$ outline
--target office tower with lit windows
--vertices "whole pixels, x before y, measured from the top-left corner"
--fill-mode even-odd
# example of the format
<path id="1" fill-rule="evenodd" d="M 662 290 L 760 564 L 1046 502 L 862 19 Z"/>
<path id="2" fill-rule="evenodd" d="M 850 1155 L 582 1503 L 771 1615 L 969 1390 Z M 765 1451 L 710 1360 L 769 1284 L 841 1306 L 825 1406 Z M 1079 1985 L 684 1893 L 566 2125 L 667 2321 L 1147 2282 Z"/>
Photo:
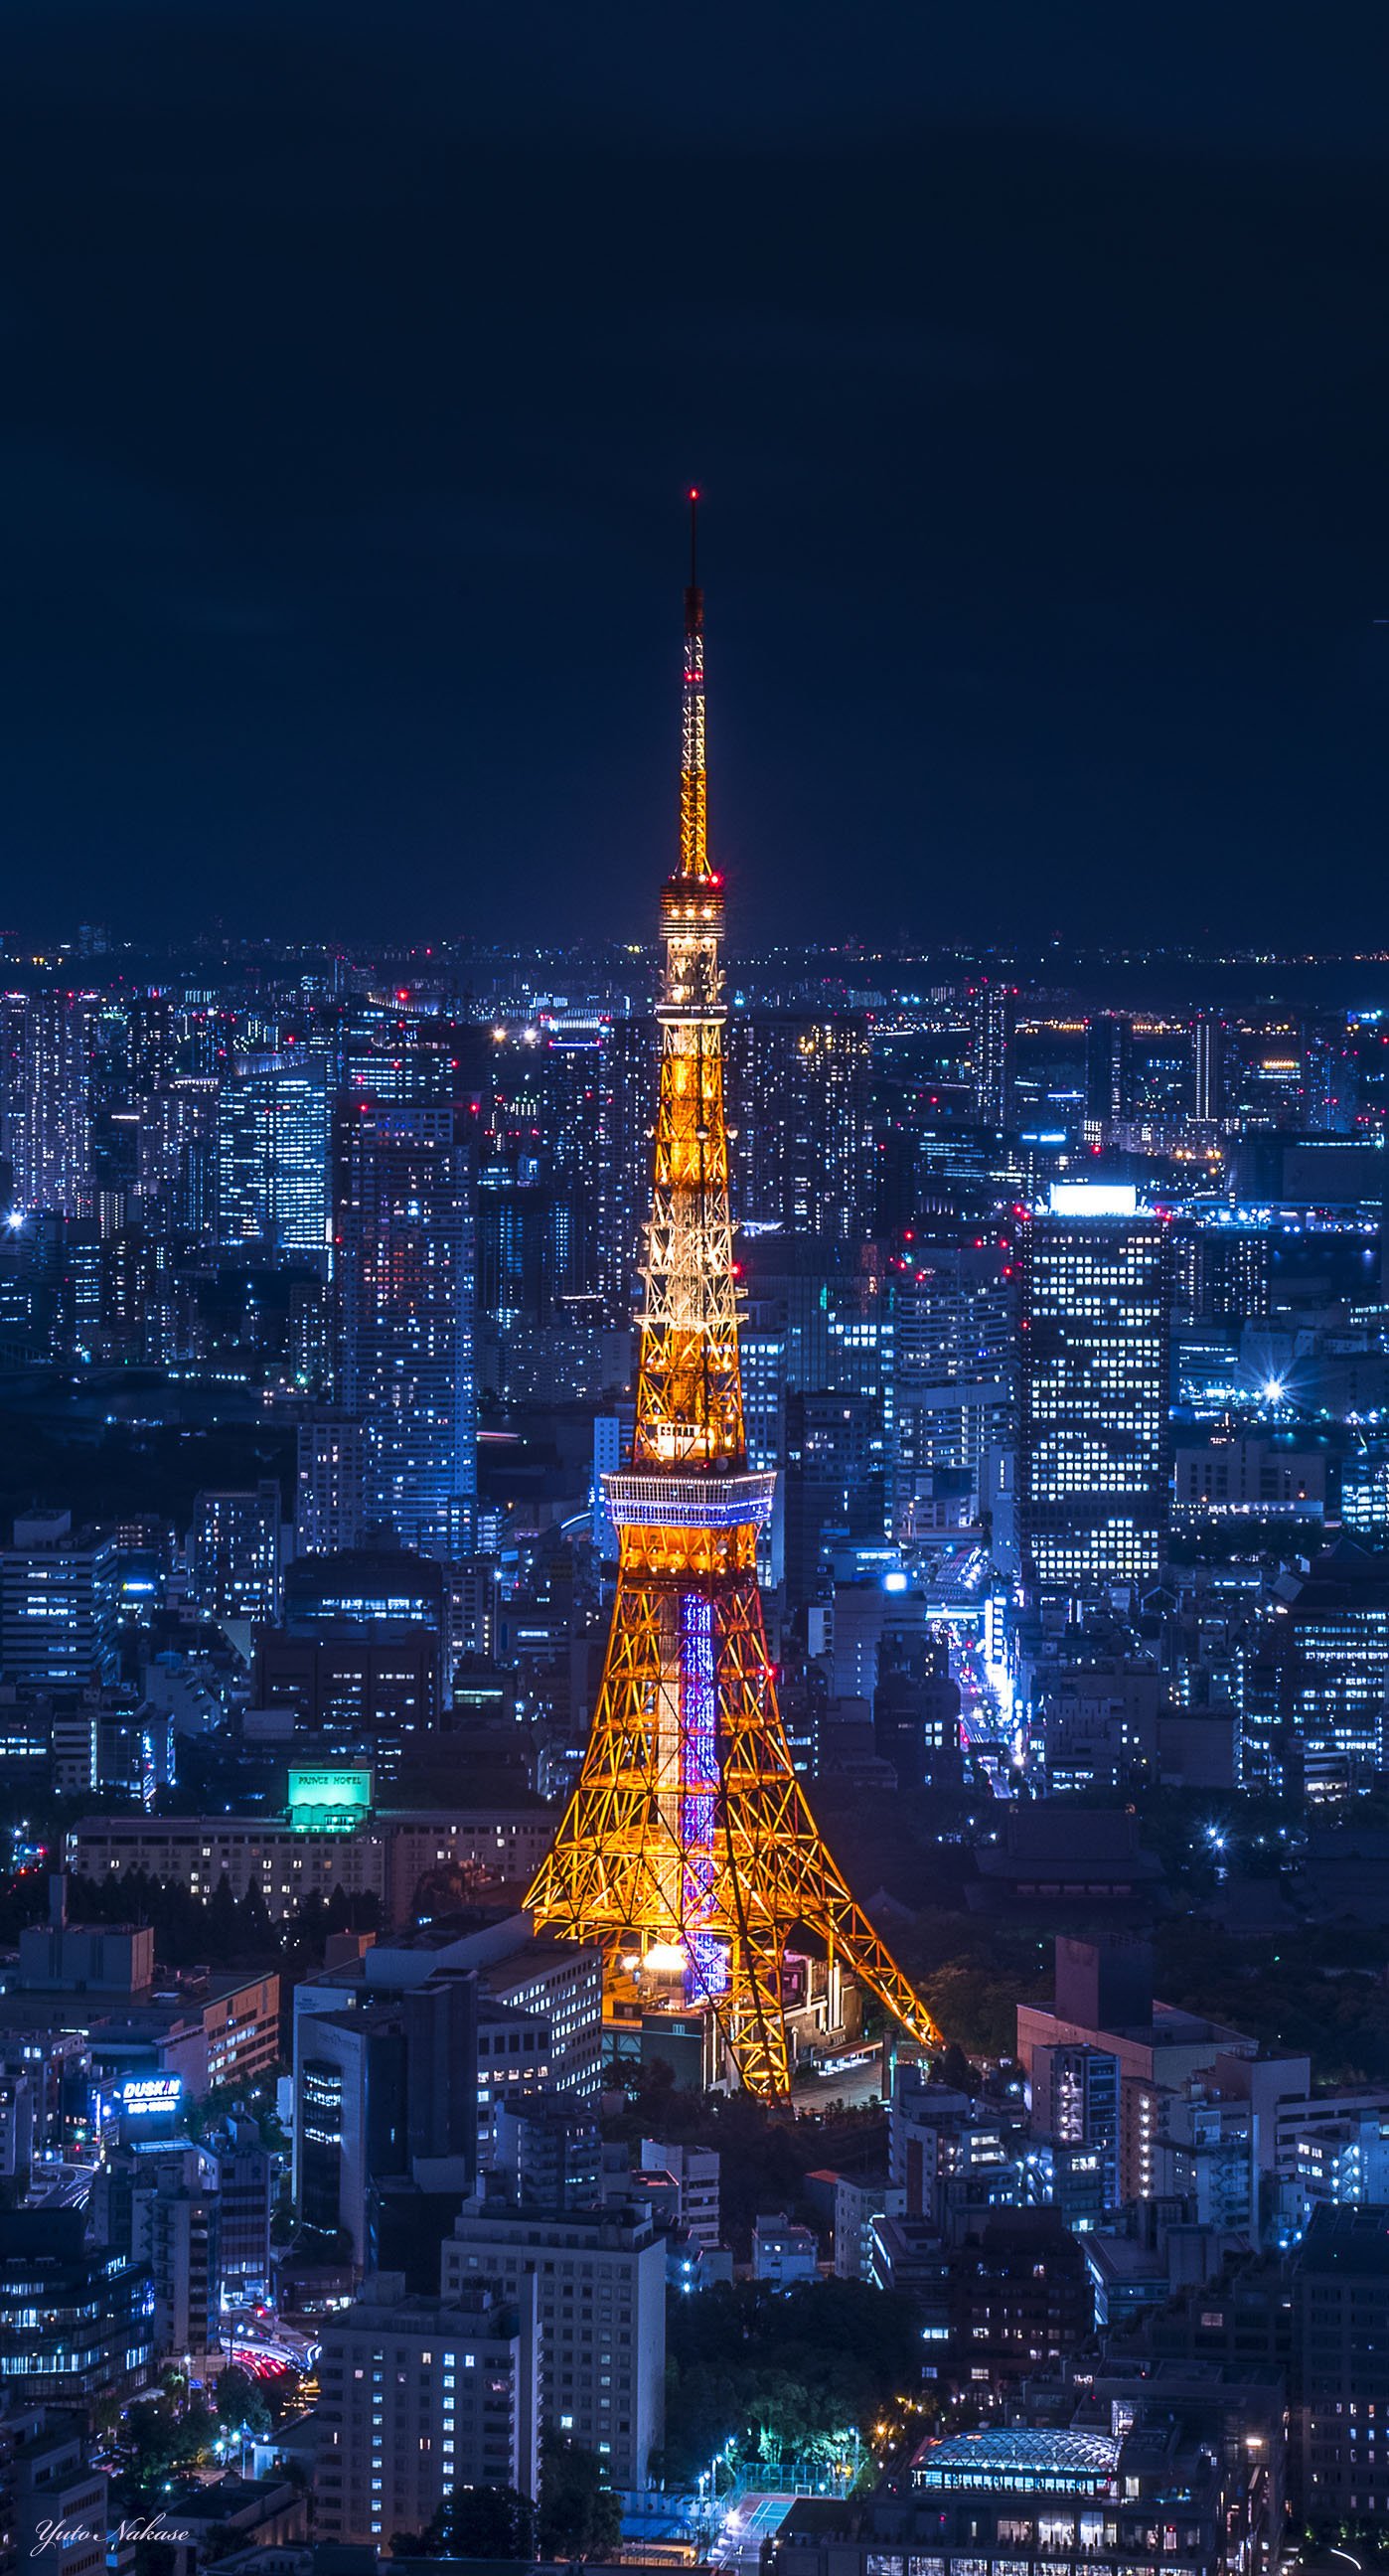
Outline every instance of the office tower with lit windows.
<path id="1" fill-rule="evenodd" d="M 65 1684 L 79 1688 L 115 1677 L 120 1604 L 115 1539 L 92 1530 L 74 1531 L 68 1511 L 52 1510 L 29 1513 L 13 1521 L 9 1544 L 0 1550 L 0 1666 L 7 1680 L 23 1689 L 42 1690 Z"/>
<path id="2" fill-rule="evenodd" d="M 334 1227 L 343 1409 L 363 1423 L 366 1443 L 365 1483 L 368 1520 L 392 1528 L 402 1544 L 439 1557 L 462 1552 L 476 1497 L 475 1266 L 472 1156 L 452 1106 L 362 1101 L 348 1103 L 340 1114 L 335 1166 L 340 1194 Z"/>
<path id="3" fill-rule="evenodd" d="M 1174 1262 L 1177 1293 L 1194 1315 L 1205 1321 L 1243 1324 L 1267 1318 L 1270 1314 L 1273 1235 L 1268 1223 L 1234 1215 L 1222 1207 L 1219 1222 L 1200 1222 L 1175 1228 Z"/>
<path id="4" fill-rule="evenodd" d="M 1169 1226 L 1164 1217 L 1139 1209 L 1133 1187 L 1097 1183 L 1053 1184 L 1049 1208 L 1020 1223 L 1018 1251 L 1019 1324 L 1018 1531 L 1024 1581 L 1038 1598 L 1156 1583 L 1169 1512 L 1171 1251 Z"/>
<path id="5" fill-rule="evenodd" d="M 277 1058 L 241 1070 L 222 1087 L 217 1110 L 217 1234 L 220 1243 L 263 1242 L 289 1252 L 323 1251 L 327 1238 L 328 1184 L 328 1106 L 323 1066 Z"/>
<path id="6" fill-rule="evenodd" d="M 189 1590 L 193 1602 L 210 1616 L 268 1624 L 277 1617 L 280 1594 L 280 1488 L 274 1479 L 263 1479 L 254 1489 L 203 1491 L 196 1495 L 188 1541 Z"/>
<path id="7" fill-rule="evenodd" d="M 89 1213 L 92 1202 L 92 1074 L 95 1028 L 94 997 L 80 992 L 46 990 L 33 994 L 8 994 L 0 1007 L 0 1146 L 12 1166 L 14 1207 L 77 1218 Z"/>
<path id="8" fill-rule="evenodd" d="M 982 1505 L 987 1454 L 1004 1449 L 1011 1431 L 1014 1324 L 1010 1262 L 1001 1248 L 971 1240 L 968 1244 L 910 1245 L 887 1281 L 893 1325 L 895 1461 L 895 1521 L 900 1534 L 949 1524 L 951 1496 L 959 1498 L 959 1519 L 971 1519 Z"/>
<path id="9" fill-rule="evenodd" d="M 218 1107 L 216 1083 L 206 1077 L 180 1077 L 141 1098 L 133 1114 L 135 1125 L 135 1179 L 142 1223 L 160 1233 L 182 1233 L 209 1238 L 215 1229 Z"/>
<path id="10" fill-rule="evenodd" d="M 740 1337 L 748 1463 L 753 1470 L 778 1474 L 771 1514 L 758 1534 L 758 1575 L 765 1592 L 779 1592 L 785 1580 L 785 1476 L 778 1472 L 787 1456 L 787 1357 L 785 1329 L 773 1304 L 748 1308 Z"/>
<path id="11" fill-rule="evenodd" d="M 1006 1130 L 1012 1121 L 1017 989 L 995 978 L 980 978 L 968 991 L 969 1041 L 969 1068 L 975 1113 L 982 1122 Z"/>
<path id="12" fill-rule="evenodd" d="M 1368 1787 L 1389 1765 L 1389 1706 L 1385 1697 L 1389 1668 L 1389 1589 L 1381 1557 L 1370 1554 L 1347 1538 L 1297 1572 L 1284 1571 L 1277 1579 L 1268 1613 L 1249 1637 L 1243 1659 L 1241 1770 L 1246 1785 L 1325 1801 Z"/>

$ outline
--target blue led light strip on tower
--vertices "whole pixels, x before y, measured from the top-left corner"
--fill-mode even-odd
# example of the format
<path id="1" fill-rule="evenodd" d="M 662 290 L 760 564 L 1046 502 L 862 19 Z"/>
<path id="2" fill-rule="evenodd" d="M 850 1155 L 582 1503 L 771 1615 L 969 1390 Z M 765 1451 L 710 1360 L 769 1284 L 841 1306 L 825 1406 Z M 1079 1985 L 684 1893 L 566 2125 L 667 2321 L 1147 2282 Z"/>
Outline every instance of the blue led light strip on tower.
<path id="1" fill-rule="evenodd" d="M 684 1983 L 687 2002 L 695 2002 L 725 1990 L 729 1977 L 724 1943 L 700 1927 L 711 1909 L 715 1877 L 714 1842 L 718 1780 L 717 1693 L 713 1602 L 704 1594 L 692 1591 L 680 1596 L 680 1837 L 684 1856 L 682 1900 L 687 1960 Z"/>

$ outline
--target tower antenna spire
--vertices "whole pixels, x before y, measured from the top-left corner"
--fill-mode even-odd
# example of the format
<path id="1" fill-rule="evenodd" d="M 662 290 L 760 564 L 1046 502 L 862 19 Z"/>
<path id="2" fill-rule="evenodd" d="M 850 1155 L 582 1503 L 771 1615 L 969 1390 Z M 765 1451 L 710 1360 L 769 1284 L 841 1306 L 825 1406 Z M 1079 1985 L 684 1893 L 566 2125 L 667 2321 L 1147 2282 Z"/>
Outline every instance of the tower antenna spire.
<path id="1" fill-rule="evenodd" d="M 684 640 L 679 874 L 682 879 L 707 879 L 710 874 L 707 846 L 703 597 L 698 581 L 697 547 L 699 494 L 697 487 L 690 487 L 690 578 L 684 594 Z"/>

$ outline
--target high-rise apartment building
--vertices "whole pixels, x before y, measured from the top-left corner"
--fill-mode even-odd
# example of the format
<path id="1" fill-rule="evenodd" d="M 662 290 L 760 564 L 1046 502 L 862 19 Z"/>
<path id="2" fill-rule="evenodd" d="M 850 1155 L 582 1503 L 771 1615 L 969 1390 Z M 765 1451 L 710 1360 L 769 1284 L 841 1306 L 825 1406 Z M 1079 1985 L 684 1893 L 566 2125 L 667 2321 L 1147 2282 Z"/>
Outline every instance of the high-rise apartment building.
<path id="1" fill-rule="evenodd" d="M 1139 1209 L 1134 1188 L 1096 1183 L 1053 1184 L 1049 1209 L 1019 1225 L 1019 1336 L 1018 1536 L 1024 1580 L 1039 1597 L 1156 1583 L 1168 1518 L 1170 1462 L 1169 1343 L 1171 1295 L 1170 1227 L 1164 1217 Z"/>
<path id="2" fill-rule="evenodd" d="M 452 1107 L 363 1101 L 346 1106 L 339 1121 L 339 1201 L 335 1224 L 343 1405 L 365 1426 L 367 1517 L 393 1529 L 403 1544 L 433 1555 L 457 1554 L 476 1496 L 475 1274 L 471 1156 Z"/>
<path id="3" fill-rule="evenodd" d="M 221 1089 L 217 1112 L 217 1235 L 222 1244 L 260 1241 L 289 1252 L 323 1251 L 327 1240 L 328 1194 L 328 1107 L 323 1066 L 276 1057 L 241 1068 Z"/>
<path id="4" fill-rule="evenodd" d="M 1219 1124 L 1224 1114 L 1224 1065 L 1225 1025 L 1217 1014 L 1201 1013 L 1192 1022 L 1193 1115 L 1199 1123 Z"/>
<path id="5" fill-rule="evenodd" d="M 536 2286 L 534 2272 L 516 2277 L 503 2298 L 486 2284 L 472 2284 L 461 2298 L 409 2297 L 401 2274 L 372 2274 L 357 2302 L 324 2320 L 318 2369 L 322 2395 L 316 2418 L 320 2431 L 314 2478 L 316 2529 L 326 2541 L 380 2548 L 395 2531 L 422 2531 L 455 2487 L 496 2487 L 535 2498 L 539 2483 Z"/>
<path id="6" fill-rule="evenodd" d="M 366 1440 L 362 1424 L 342 1414 L 312 1416 L 298 1425 L 295 1527 L 296 1552 L 301 1556 L 339 1553 L 361 1547 L 366 1529 Z"/>
<path id="7" fill-rule="evenodd" d="M 818 1016 L 745 1010 L 731 1012 L 725 1038 L 732 1151 L 730 1179 L 735 1213 L 741 1226 L 775 1229 L 824 1243 L 855 1244 L 873 1231 L 874 1168 L 869 1143 L 870 1046 L 866 1023 L 859 1013 Z"/>
<path id="8" fill-rule="evenodd" d="M 1267 1223 L 1232 1219 L 1228 1222 L 1191 1224 L 1175 1229 L 1174 1260 L 1178 1296 L 1202 1321 L 1243 1324 L 1267 1318 L 1270 1312 L 1272 1235 Z"/>
<path id="9" fill-rule="evenodd" d="M 597 2114 L 589 2104 L 573 2094 L 532 2087 L 515 2099 L 500 2098 L 492 2113 L 491 2166 L 504 2179 L 508 2198 L 519 2209 L 592 2209 L 601 2202 L 602 2134 Z"/>
<path id="10" fill-rule="evenodd" d="M 0 2534 L 8 2570 L 45 2565 L 49 2576 L 102 2576 L 107 2554 L 106 2535 L 111 2526 L 110 2483 L 106 2470 L 91 2465 L 91 2445 L 80 2413 L 49 2412 L 40 2404 L 27 2403 L 22 2384 L 12 2394 L 0 2438 Z"/>
<path id="11" fill-rule="evenodd" d="M 217 1091 L 210 1078 L 179 1078 L 140 1098 L 136 1112 L 136 1188 L 143 1220 L 163 1233 L 178 1231 L 201 1237 L 213 1234 L 216 1217 Z"/>
<path id="12" fill-rule="evenodd" d="M 91 994 L 46 989 L 31 995 L 9 994 L 0 1005 L 0 1146 L 12 1165 L 14 1206 L 74 1218 L 88 1214 L 92 1201 L 91 1103 L 95 1008 Z"/>
<path id="13" fill-rule="evenodd" d="M 1007 1130 L 1012 1121 L 1017 989 L 995 978 L 982 978 L 969 988 L 969 1071 L 976 1117 L 990 1125 Z"/>

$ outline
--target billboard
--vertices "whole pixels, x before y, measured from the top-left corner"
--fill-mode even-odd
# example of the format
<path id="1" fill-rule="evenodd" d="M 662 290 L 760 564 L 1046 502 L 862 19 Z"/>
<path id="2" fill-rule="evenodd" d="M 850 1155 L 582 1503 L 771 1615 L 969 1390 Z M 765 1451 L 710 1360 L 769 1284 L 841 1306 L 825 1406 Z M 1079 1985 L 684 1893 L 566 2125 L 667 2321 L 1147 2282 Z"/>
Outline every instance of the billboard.
<path id="1" fill-rule="evenodd" d="M 366 1767 L 294 1765 L 289 1769 L 288 1806 L 290 1825 L 300 1831 L 351 1832 L 368 1820 L 372 1809 L 373 1773 Z"/>

